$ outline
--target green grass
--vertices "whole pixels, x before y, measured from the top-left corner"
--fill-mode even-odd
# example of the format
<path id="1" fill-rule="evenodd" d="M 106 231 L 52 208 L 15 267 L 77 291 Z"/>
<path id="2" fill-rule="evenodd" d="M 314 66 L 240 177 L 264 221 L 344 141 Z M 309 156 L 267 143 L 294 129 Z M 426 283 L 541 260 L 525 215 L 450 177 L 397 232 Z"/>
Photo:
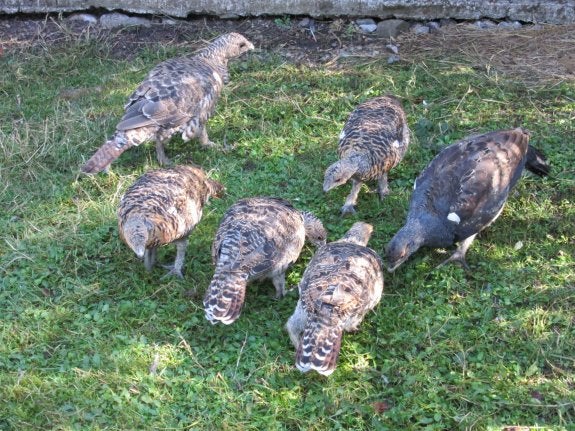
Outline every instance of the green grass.
<path id="1" fill-rule="evenodd" d="M 295 66 L 273 56 L 251 55 L 231 65 L 231 80 L 208 127 L 213 141 L 233 143 L 236 149 L 226 154 L 173 138 L 166 151 L 178 163 L 195 161 L 227 186 L 227 196 L 211 202 L 191 239 L 183 279 L 160 280 L 163 268 L 149 273 L 118 237 L 115 213 L 120 194 L 143 172 L 157 165 L 152 144 L 127 151 L 112 167 L 112 175 L 78 176 L 79 167 L 113 130 L 127 96 L 154 63 L 178 52 L 164 47 L 145 49 L 130 62 L 111 56 L 104 41 L 77 40 L 58 46 L 4 53 L 0 60 L 0 197 L 0 430 L 124 430 L 128 429 L 259 430 L 380 430 L 501 429 L 515 424 L 553 430 L 575 429 L 575 261 L 575 151 L 574 138 L 575 84 L 569 83 L 533 88 L 491 77 L 459 62 L 386 65 L 385 59 L 367 64 L 346 64 L 338 69 Z M 522 125 L 532 130 L 532 142 L 547 154 L 554 170 L 547 180 L 524 175 L 500 218 L 475 241 L 468 254 L 472 275 L 453 265 L 434 269 L 445 257 L 440 250 L 421 250 L 393 274 L 386 274 L 385 293 L 380 305 L 366 317 L 358 333 L 345 335 L 338 367 L 330 378 L 301 374 L 294 368 L 294 352 L 283 326 L 296 305 L 296 291 L 277 302 L 270 282 L 251 285 L 241 317 L 232 327 L 213 326 L 204 318 L 201 300 L 212 274 L 210 244 L 222 213 L 239 198 L 254 195 L 276 195 L 292 200 L 297 207 L 315 212 L 329 229 L 329 240 L 335 240 L 358 219 L 375 224 L 371 245 L 379 253 L 403 223 L 414 179 L 440 148 L 469 133 Z M 361 192 L 356 217 L 341 219 L 338 212 L 350 186 L 322 194 L 323 170 L 336 159 L 336 139 L 350 111 L 365 98 L 390 92 L 402 96 L 414 138 L 405 160 L 390 175 L 391 194 L 381 203 L 375 193 Z M 296 286 L 314 250 L 306 245 L 298 263 L 288 273 L 289 284 Z M 174 247 L 161 249 L 160 259 L 173 259 Z"/>

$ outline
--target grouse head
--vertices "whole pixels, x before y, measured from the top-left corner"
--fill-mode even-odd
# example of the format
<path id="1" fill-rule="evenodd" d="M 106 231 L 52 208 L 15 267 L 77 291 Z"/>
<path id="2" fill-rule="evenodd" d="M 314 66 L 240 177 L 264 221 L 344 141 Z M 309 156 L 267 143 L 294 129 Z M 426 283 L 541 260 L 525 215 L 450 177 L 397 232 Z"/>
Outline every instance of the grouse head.
<path id="1" fill-rule="evenodd" d="M 370 238 L 373 231 L 373 225 L 363 222 L 355 222 L 352 226 L 341 239 L 340 239 L 335 242 L 342 242 L 351 243 L 359 245 L 366 246 Z"/>
<path id="2" fill-rule="evenodd" d="M 241 34 L 232 32 L 223 35 L 217 38 L 213 43 L 216 46 L 221 46 L 223 49 L 223 53 L 225 58 L 233 58 L 241 56 L 242 54 L 246 52 L 254 49 L 254 45 L 250 42 Z"/>
<path id="3" fill-rule="evenodd" d="M 398 231 L 392 239 L 387 245 L 385 251 L 385 256 L 387 264 L 387 271 L 392 272 L 396 269 L 403 263 L 422 246 L 426 243 L 428 235 L 426 235 L 425 231 L 419 223 L 410 223 L 408 220 L 408 223 Z"/>
<path id="4" fill-rule="evenodd" d="M 304 224 L 306 239 L 311 243 L 317 247 L 319 247 L 326 244 L 327 234 L 325 229 L 321 220 L 311 213 L 309 212 L 303 212 Z"/>
<path id="5" fill-rule="evenodd" d="M 139 217 L 130 217 L 125 222 L 121 234 L 128 245 L 141 260 L 144 257 L 145 251 L 150 240 L 150 236 L 154 228 L 153 224 L 147 219 Z"/>
<path id="6" fill-rule="evenodd" d="M 324 176 L 323 191 L 326 192 L 334 188 L 344 184 L 358 171 L 358 166 L 353 159 L 346 158 L 338 161 L 329 166 L 326 171 Z"/>
<path id="7" fill-rule="evenodd" d="M 216 198 L 221 198 L 224 194 L 226 190 L 225 186 L 219 182 L 214 180 L 209 179 L 208 178 L 206 182 L 211 196 L 212 196 Z"/>

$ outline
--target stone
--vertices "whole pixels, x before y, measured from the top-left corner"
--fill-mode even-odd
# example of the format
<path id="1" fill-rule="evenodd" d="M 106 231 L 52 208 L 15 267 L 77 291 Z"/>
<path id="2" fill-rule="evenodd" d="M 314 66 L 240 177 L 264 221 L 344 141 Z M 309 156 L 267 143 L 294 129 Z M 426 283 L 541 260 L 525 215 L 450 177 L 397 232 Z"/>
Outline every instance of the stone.
<path id="1" fill-rule="evenodd" d="M 415 34 L 426 34 L 430 33 L 430 28 L 426 25 L 419 23 L 415 23 L 410 29 L 411 32 Z"/>
<path id="2" fill-rule="evenodd" d="M 435 21 L 430 21 L 426 23 L 426 25 L 429 29 L 431 33 L 436 33 L 440 31 L 441 25 L 439 22 Z"/>
<path id="3" fill-rule="evenodd" d="M 388 57 L 387 62 L 388 64 L 392 64 L 400 61 L 401 60 L 400 56 L 396 54 L 393 54 Z"/>
<path id="4" fill-rule="evenodd" d="M 391 19 L 385 20 L 379 22 L 377 26 L 377 34 L 382 37 L 387 38 L 396 38 L 400 34 L 405 32 L 409 30 L 409 23 L 406 21 L 398 19 Z"/>
<path id="5" fill-rule="evenodd" d="M 485 20 L 479 20 L 474 22 L 474 26 L 475 26 L 481 29 L 491 29 L 496 27 L 498 25 L 493 22 L 494 21 L 483 19 Z"/>
<path id="6" fill-rule="evenodd" d="M 456 21 L 454 19 L 448 18 L 443 18 L 439 20 L 440 27 L 443 27 L 452 25 L 456 24 Z"/>
<path id="7" fill-rule="evenodd" d="M 95 16 L 91 14 L 85 13 L 75 13 L 67 17 L 68 20 L 73 21 L 79 21 L 88 24 L 95 24 L 98 22 L 98 18 Z"/>
<path id="8" fill-rule="evenodd" d="M 151 26 L 151 21 L 145 18 L 137 17 L 133 17 L 116 12 L 111 13 L 102 15 L 100 18 L 100 26 L 110 29 L 112 28 L 126 26 L 136 25 Z"/>
<path id="9" fill-rule="evenodd" d="M 518 29 L 522 27 L 522 25 L 520 22 L 516 21 L 502 21 L 497 24 L 497 27 L 501 28 L 510 29 Z"/>
<path id="10" fill-rule="evenodd" d="M 524 25 L 518 21 L 512 21 L 511 23 L 513 28 L 518 29 L 516 28 L 520 28 Z"/>
<path id="11" fill-rule="evenodd" d="M 308 17 L 304 17 L 298 24 L 298 26 L 301 27 L 305 28 L 310 26 L 311 19 Z"/>
<path id="12" fill-rule="evenodd" d="M 394 54 L 398 54 L 399 50 L 398 46 L 394 44 L 387 44 L 386 47 L 387 50 Z"/>
<path id="13" fill-rule="evenodd" d="M 357 26 L 363 31 L 367 33 L 369 33 L 373 32 L 377 30 L 378 26 L 373 19 L 369 18 L 365 18 L 363 19 L 359 19 L 355 21 Z"/>

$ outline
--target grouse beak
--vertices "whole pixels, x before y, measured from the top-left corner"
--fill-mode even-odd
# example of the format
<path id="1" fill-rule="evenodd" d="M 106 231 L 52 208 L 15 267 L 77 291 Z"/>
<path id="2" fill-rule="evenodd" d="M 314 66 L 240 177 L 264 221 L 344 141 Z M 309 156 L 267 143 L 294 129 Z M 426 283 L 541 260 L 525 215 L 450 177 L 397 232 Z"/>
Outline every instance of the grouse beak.
<path id="1" fill-rule="evenodd" d="M 144 257 L 145 251 L 145 247 L 138 247 L 133 250 L 137 256 L 138 258 L 143 259 Z"/>
<path id="2" fill-rule="evenodd" d="M 325 194 L 326 193 L 335 187 L 335 184 L 326 182 L 324 182 L 323 186 L 323 190 Z"/>
<path id="3" fill-rule="evenodd" d="M 388 260 L 387 271 L 390 273 L 392 273 L 400 266 L 410 257 L 408 256 L 404 256 L 404 257 L 400 259 L 393 262 L 389 262 Z"/>

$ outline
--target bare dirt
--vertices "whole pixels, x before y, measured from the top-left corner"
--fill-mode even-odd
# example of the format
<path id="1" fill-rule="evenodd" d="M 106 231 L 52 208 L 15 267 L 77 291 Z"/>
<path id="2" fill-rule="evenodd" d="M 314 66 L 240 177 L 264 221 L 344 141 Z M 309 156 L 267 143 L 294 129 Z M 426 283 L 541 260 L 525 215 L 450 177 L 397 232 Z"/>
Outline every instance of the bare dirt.
<path id="1" fill-rule="evenodd" d="M 25 49 L 44 48 L 50 45 L 68 43 L 78 39 L 95 38 L 108 44 L 111 55 L 121 58 L 129 58 L 138 54 L 141 50 L 156 44 L 186 46 L 193 51 L 218 34 L 231 31 L 240 32 L 253 42 L 261 53 L 277 53 L 292 63 L 326 67 L 339 67 L 350 62 L 368 62 L 388 59 L 393 52 L 388 45 L 394 45 L 399 51 L 399 61 L 413 63 L 434 59 L 447 62 L 455 60 L 488 71 L 494 70 L 513 79 L 522 80 L 530 84 L 546 84 L 575 79 L 575 25 L 555 26 L 525 25 L 518 29 L 481 29 L 471 23 L 449 24 L 430 34 L 405 33 L 392 40 L 361 32 L 350 19 L 308 20 L 307 25 L 299 18 L 247 18 L 226 20 L 208 17 L 174 21 L 170 24 L 162 23 L 160 18 L 151 19 L 149 26 L 132 26 L 107 30 L 96 25 L 60 17 L 0 16 L 0 54 Z"/>
<path id="2" fill-rule="evenodd" d="M 155 44 L 187 45 L 193 50 L 219 34 L 232 31 L 243 33 L 259 50 L 276 52 L 296 62 L 322 63 L 330 60 L 339 55 L 341 50 L 355 52 L 366 50 L 372 54 L 380 50 L 385 41 L 379 38 L 350 30 L 351 22 L 339 19 L 331 21 L 312 21 L 314 26 L 301 27 L 296 20 L 280 20 L 269 18 L 247 18 L 235 20 L 224 20 L 212 18 L 202 18 L 176 21 L 172 24 L 151 21 L 149 26 L 134 26 L 112 29 L 105 29 L 98 26 L 72 20 L 53 17 L 41 18 L 0 16 L 0 45 L 7 51 L 28 48 L 38 45 L 50 45 L 69 42 L 73 38 L 98 38 L 112 44 L 112 54 L 123 58 L 137 55 L 140 50 Z"/>

